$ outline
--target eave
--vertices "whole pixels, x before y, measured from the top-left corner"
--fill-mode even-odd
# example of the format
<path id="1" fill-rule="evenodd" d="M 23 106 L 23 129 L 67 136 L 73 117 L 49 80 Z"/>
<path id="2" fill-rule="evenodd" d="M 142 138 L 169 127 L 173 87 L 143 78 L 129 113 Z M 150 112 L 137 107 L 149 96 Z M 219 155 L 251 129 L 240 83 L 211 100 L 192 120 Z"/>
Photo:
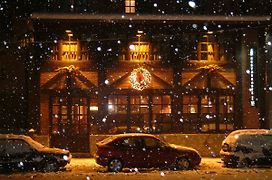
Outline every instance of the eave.
<path id="1" fill-rule="evenodd" d="M 225 16 L 217 15 L 213 16 L 209 15 L 162 15 L 140 14 L 142 15 L 136 14 L 90 14 L 60 13 L 42 13 L 34 12 L 31 16 L 31 20 L 47 20 L 70 21 L 79 21 L 110 22 L 135 22 L 139 21 L 150 22 L 172 22 L 195 23 L 203 23 L 207 22 L 218 23 L 256 23 L 258 24 L 263 23 L 267 23 L 271 22 L 271 16 Z"/>

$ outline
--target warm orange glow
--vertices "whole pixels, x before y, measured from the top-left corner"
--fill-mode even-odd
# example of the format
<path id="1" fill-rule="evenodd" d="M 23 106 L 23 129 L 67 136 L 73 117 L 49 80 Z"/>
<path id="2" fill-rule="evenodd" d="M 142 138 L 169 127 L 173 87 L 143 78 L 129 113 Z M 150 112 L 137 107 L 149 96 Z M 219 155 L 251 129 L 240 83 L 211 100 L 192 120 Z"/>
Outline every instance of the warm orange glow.
<path id="1" fill-rule="evenodd" d="M 211 31 L 210 31 L 206 33 L 208 34 L 203 35 L 200 42 L 198 43 L 197 48 L 197 58 L 198 60 L 215 61 L 219 61 L 219 46 L 214 36 L 212 36 L 213 32 Z"/>
<path id="2" fill-rule="evenodd" d="M 138 69 L 134 69 L 131 73 L 130 77 L 130 81 L 132 88 L 142 91 L 144 89 L 148 87 L 151 82 L 151 75 L 148 70 L 147 70 L 143 68 L 136 68 Z"/>
<path id="3" fill-rule="evenodd" d="M 125 12 L 128 13 L 135 13 L 135 0 L 125 0 Z"/>
<path id="4" fill-rule="evenodd" d="M 143 31 L 139 30 L 138 30 L 136 35 L 137 39 L 137 41 L 133 42 L 129 45 L 129 60 L 141 60 L 139 61 L 149 60 L 150 52 L 150 44 L 147 42 L 142 41 L 141 39 L 144 34 Z"/>
<path id="5" fill-rule="evenodd" d="M 63 41 L 61 44 L 60 51 L 61 49 L 61 60 L 77 60 L 78 58 L 78 42 L 76 41 Z"/>
<path id="6" fill-rule="evenodd" d="M 129 45 L 129 59 L 132 60 L 149 60 L 149 55 L 150 47 L 149 43 L 145 42 L 135 42 Z"/>

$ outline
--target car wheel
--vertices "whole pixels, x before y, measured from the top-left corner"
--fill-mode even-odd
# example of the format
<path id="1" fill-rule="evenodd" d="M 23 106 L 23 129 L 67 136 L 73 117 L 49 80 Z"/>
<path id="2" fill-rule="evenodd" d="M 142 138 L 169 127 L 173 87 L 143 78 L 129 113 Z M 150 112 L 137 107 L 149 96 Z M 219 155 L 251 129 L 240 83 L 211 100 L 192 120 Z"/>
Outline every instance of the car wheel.
<path id="1" fill-rule="evenodd" d="M 186 170 L 190 168 L 191 164 L 189 160 L 187 159 L 189 158 L 182 157 L 180 158 L 178 158 L 176 162 L 176 168 L 179 169 Z"/>
<path id="2" fill-rule="evenodd" d="M 110 160 L 110 161 L 108 165 L 108 170 L 111 172 L 120 172 L 122 170 L 123 166 L 123 164 L 121 160 L 119 159 L 114 159 Z"/>
<path id="3" fill-rule="evenodd" d="M 43 164 L 43 168 L 41 169 L 45 172 L 59 171 L 57 170 L 59 170 L 59 166 L 56 160 L 45 160 Z"/>

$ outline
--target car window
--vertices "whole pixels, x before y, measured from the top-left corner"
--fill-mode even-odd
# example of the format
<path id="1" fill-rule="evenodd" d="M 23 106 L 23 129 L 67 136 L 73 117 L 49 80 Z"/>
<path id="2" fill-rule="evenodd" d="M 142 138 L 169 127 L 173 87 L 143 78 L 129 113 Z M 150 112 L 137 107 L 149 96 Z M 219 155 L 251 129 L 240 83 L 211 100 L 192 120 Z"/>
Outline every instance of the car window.
<path id="1" fill-rule="evenodd" d="M 272 135 L 263 135 L 263 140 L 262 145 L 272 150 Z"/>
<path id="2" fill-rule="evenodd" d="M 6 153 L 9 154 L 13 154 L 22 153 L 31 152 L 31 148 L 25 141 L 21 140 L 8 140 L 6 146 Z"/>
<path id="3" fill-rule="evenodd" d="M 4 153 L 5 149 L 5 140 L 1 139 L 0 142 L 0 154 Z"/>
<path id="4" fill-rule="evenodd" d="M 148 138 L 144 138 L 145 146 L 148 148 L 156 148 L 160 146 L 160 141 L 154 138 L 146 137 Z"/>
<path id="5" fill-rule="evenodd" d="M 33 145 L 31 146 L 37 149 L 43 149 L 45 146 L 36 141 L 31 138 L 28 138 L 27 141 L 30 145 Z"/>
<path id="6" fill-rule="evenodd" d="M 123 147 L 128 147 L 126 148 L 130 147 L 130 148 L 134 147 L 138 147 L 140 146 L 140 142 L 139 138 L 133 137 L 127 137 L 129 138 L 125 138 L 120 141 L 120 145 Z"/>

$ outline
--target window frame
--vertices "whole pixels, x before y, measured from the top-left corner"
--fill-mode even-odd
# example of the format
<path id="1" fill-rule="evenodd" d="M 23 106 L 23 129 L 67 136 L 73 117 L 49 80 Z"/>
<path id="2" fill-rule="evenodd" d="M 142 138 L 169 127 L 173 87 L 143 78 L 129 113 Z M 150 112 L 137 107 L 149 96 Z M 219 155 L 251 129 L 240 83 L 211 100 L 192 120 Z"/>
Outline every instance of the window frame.
<path id="1" fill-rule="evenodd" d="M 124 1 L 125 5 L 125 13 L 131 14 L 136 12 L 136 0 L 126 0 Z"/>

